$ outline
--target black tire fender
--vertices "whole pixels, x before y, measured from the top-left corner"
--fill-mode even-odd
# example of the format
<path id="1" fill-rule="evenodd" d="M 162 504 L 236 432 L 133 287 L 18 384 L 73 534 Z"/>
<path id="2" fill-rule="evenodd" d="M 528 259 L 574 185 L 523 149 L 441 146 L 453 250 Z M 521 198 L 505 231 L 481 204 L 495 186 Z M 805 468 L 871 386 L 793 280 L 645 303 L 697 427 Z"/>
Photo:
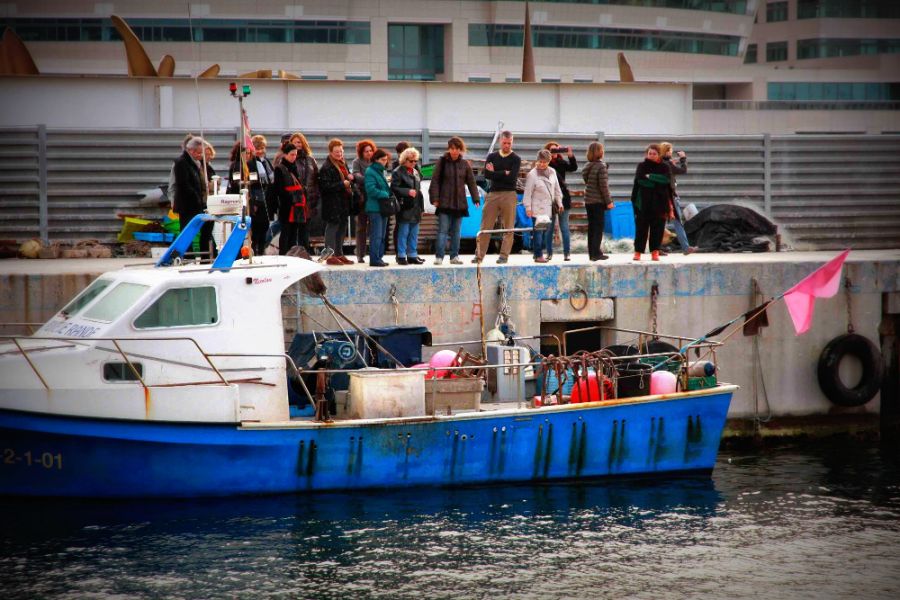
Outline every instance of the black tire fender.
<path id="1" fill-rule="evenodd" d="M 852 333 L 837 336 L 825 346 L 819 358 L 817 372 L 820 387 L 825 396 L 834 404 L 846 407 L 856 407 L 864 404 L 873 398 L 880 389 L 883 375 L 882 355 L 876 345 L 866 337 Z M 853 388 L 845 386 L 839 375 L 839 366 L 842 359 L 848 355 L 855 356 L 861 363 L 863 372 L 859 382 Z"/>

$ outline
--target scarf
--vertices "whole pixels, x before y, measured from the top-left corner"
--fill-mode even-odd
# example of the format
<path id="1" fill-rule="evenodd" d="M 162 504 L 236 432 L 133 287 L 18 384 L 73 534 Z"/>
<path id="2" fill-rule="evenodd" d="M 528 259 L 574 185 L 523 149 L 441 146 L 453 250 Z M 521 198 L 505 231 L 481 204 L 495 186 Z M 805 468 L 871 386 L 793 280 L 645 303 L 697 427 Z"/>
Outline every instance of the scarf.
<path id="1" fill-rule="evenodd" d="M 334 160 L 330 155 L 329 160 L 339 171 L 343 179 L 353 182 L 350 176 L 349 170 L 347 169 L 345 161 L 338 161 Z M 343 191 L 344 197 L 349 197 L 353 194 L 344 187 Z"/>

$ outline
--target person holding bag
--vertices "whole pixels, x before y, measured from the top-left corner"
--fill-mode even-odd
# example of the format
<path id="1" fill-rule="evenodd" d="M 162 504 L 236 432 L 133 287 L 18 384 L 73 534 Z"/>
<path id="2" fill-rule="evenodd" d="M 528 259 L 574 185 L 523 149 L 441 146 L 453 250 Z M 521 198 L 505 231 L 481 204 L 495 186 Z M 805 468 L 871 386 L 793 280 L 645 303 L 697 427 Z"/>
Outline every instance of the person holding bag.
<path id="1" fill-rule="evenodd" d="M 391 192 L 385 171 L 391 157 L 387 151 L 380 148 L 372 155 L 373 161 L 366 171 L 365 176 L 366 201 L 365 210 L 369 218 L 369 263 L 371 267 L 386 267 L 387 263 L 383 262 L 388 220 L 391 215 L 398 212 L 397 200 Z"/>
<path id="2" fill-rule="evenodd" d="M 298 153 L 298 149 L 288 142 L 281 147 L 281 159 L 275 167 L 273 187 L 278 207 L 278 216 L 281 227 L 279 242 L 279 254 L 284 255 L 295 245 L 299 245 L 308 250 L 309 246 L 309 236 L 307 226 L 307 203 L 306 190 L 298 178 L 295 169 Z"/>
<path id="3" fill-rule="evenodd" d="M 417 256 L 417 248 L 419 228 L 424 210 L 424 196 L 420 190 L 421 176 L 416 167 L 419 157 L 418 151 L 411 147 L 403 151 L 398 160 L 399 164 L 392 173 L 390 188 L 400 204 L 400 211 L 397 216 L 398 237 L 396 261 L 398 265 L 417 264 L 423 264 L 424 260 Z"/>
<path id="4" fill-rule="evenodd" d="M 546 217 L 549 224 L 552 211 L 561 212 L 563 207 L 562 200 L 562 192 L 555 169 L 550 167 L 551 155 L 550 151 L 543 149 L 537 153 L 535 166 L 527 175 L 526 180 L 523 201 L 527 216 L 533 219 L 534 226 L 532 242 L 534 261 L 538 263 L 545 263 L 549 260 L 543 256 L 544 246 L 543 235 L 554 235 L 552 230 L 537 229 L 536 225 L 539 217 Z"/>

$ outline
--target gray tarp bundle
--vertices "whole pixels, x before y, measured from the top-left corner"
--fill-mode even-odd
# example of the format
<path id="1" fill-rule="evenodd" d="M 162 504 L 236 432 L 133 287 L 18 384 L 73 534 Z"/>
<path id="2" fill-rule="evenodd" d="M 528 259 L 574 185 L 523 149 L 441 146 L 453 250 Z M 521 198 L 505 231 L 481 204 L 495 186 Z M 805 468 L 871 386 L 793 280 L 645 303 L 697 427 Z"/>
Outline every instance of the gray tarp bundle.
<path id="1" fill-rule="evenodd" d="M 697 246 L 700 252 L 765 252 L 769 250 L 770 242 L 755 238 L 774 235 L 778 228 L 768 219 L 751 209 L 736 205 L 718 204 L 703 209 L 695 216 L 683 224 L 691 245 Z"/>

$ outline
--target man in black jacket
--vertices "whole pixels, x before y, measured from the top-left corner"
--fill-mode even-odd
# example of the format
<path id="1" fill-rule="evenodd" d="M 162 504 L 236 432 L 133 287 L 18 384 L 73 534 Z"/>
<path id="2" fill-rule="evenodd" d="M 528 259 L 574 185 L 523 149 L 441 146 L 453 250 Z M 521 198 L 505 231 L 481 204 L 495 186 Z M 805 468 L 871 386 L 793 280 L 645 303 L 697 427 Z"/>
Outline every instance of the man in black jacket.
<path id="1" fill-rule="evenodd" d="M 516 192 L 517 180 L 522 159 L 512 151 L 513 135 L 510 131 L 503 131 L 500 135 L 500 150 L 489 154 L 486 159 L 484 175 L 491 183 L 483 211 L 480 227 L 482 231 L 495 228 L 493 227 L 499 216 L 502 229 L 512 229 L 515 224 L 517 199 Z M 513 232 L 504 234 L 497 263 L 501 264 L 506 263 L 514 241 Z M 480 262 L 486 253 L 490 234 L 483 234 L 477 239 L 475 262 Z"/>
<path id="2" fill-rule="evenodd" d="M 173 202 L 173 208 L 179 215 L 180 226 L 183 231 L 194 217 L 206 210 L 206 197 L 207 185 L 205 175 L 201 175 L 205 170 L 203 163 L 203 155 L 206 142 L 200 137 L 193 137 L 185 145 L 185 149 L 181 156 L 174 162 L 173 170 L 176 187 Z M 209 221 L 203 224 L 200 230 L 200 247 L 202 253 L 208 251 L 212 236 L 213 222 Z"/>

